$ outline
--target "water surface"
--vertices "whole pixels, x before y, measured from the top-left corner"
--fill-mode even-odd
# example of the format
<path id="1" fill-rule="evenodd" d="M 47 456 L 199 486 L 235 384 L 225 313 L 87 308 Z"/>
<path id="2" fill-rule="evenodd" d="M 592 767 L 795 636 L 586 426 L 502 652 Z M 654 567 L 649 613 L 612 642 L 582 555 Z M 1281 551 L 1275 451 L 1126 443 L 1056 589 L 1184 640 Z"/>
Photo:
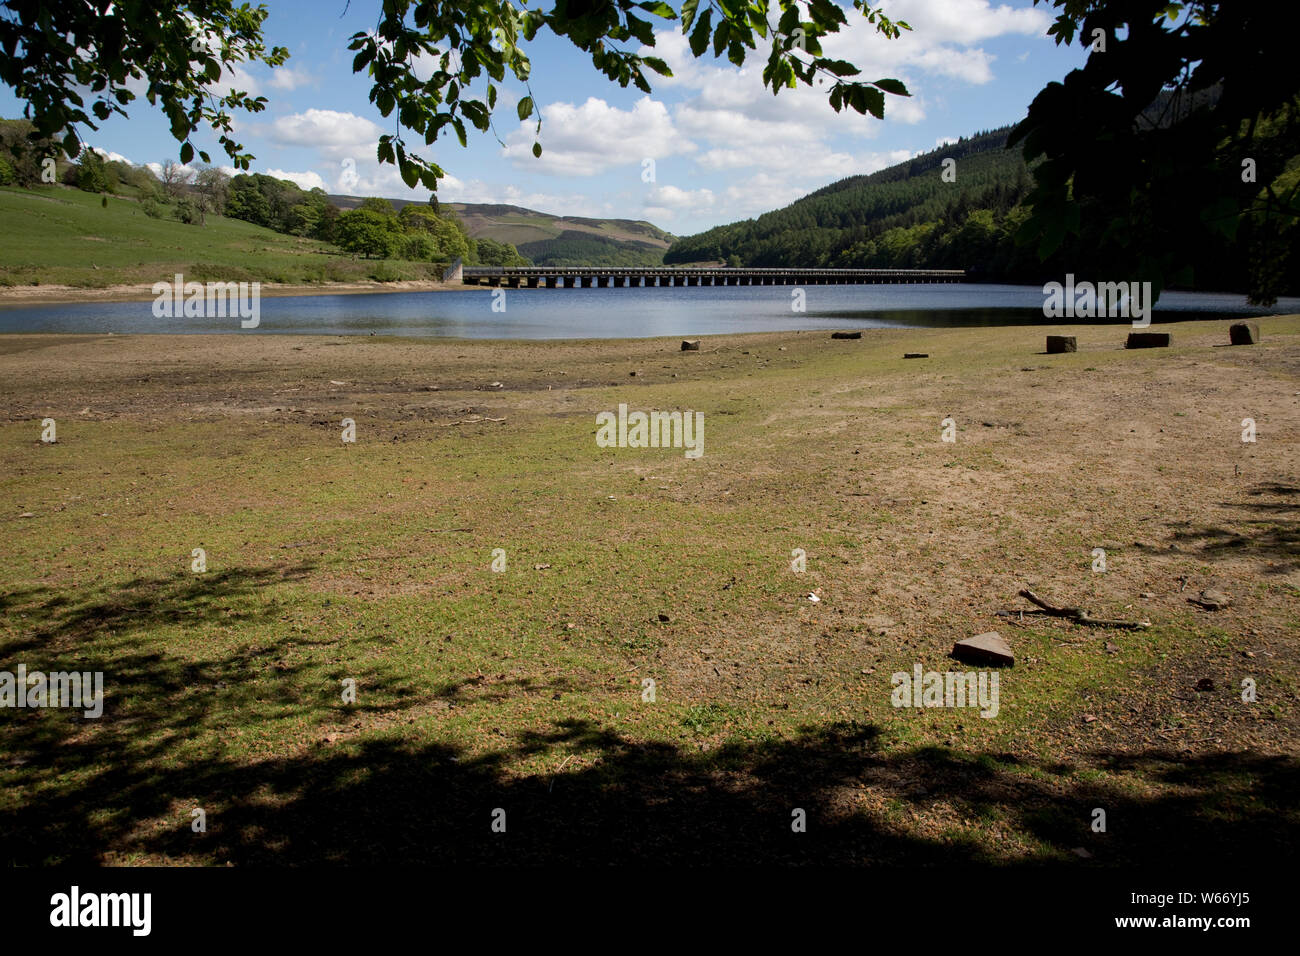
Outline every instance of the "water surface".
<path id="1" fill-rule="evenodd" d="M 893 327 L 909 328 L 1014 325 L 1083 324 L 1090 320 L 1045 320 L 1043 313 L 1044 295 L 1040 286 L 961 284 L 804 286 L 806 312 L 792 311 L 792 286 L 506 290 L 502 300 L 485 287 L 453 291 L 262 297 L 259 328 L 242 331 L 238 318 L 155 318 L 152 302 L 86 303 L 0 307 L 0 332 L 133 333 L 352 334 L 517 339 L 683 336 L 760 331 Z M 1243 295 L 1166 292 L 1156 304 L 1153 322 L 1300 313 L 1300 298 L 1283 299 L 1268 309 L 1247 306 Z M 505 311 L 494 311 L 493 302 L 504 303 Z"/>

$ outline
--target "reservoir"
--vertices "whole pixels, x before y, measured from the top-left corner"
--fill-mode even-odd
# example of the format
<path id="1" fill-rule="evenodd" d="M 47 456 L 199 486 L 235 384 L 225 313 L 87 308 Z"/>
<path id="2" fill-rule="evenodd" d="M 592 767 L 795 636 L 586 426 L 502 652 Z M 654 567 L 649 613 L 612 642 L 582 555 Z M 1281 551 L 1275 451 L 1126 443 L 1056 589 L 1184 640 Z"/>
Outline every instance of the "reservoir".
<path id="1" fill-rule="evenodd" d="M 804 311 L 799 311 L 792 286 L 746 286 L 673 288 L 459 289 L 452 291 L 262 296 L 258 328 L 242 330 L 238 318 L 156 318 L 152 302 L 70 303 L 29 306 L 0 306 L 0 333 L 184 333 L 397 335 L 502 339 L 619 338 L 704 335 L 767 331 L 1079 324 L 1129 325 L 1129 320 L 1046 319 L 1043 310 L 1045 296 L 1041 286 L 977 284 L 888 284 L 884 285 L 813 285 L 802 287 Z M 1155 305 L 1153 323 L 1199 319 L 1224 319 L 1300 312 L 1300 298 L 1281 299 L 1269 308 L 1249 307 L 1242 295 L 1166 291 Z"/>

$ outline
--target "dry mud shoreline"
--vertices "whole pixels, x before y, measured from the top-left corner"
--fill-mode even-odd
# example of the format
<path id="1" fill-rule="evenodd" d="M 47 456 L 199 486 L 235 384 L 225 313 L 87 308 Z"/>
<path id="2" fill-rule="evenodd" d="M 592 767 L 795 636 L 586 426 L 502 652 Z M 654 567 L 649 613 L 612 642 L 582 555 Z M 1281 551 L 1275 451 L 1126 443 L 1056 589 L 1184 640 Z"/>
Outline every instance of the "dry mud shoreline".
<path id="1" fill-rule="evenodd" d="M 866 331 L 860 341 L 807 331 L 704 337 L 700 352 L 680 352 L 678 339 L 514 342 L 287 335 L 0 335 L 0 582 L 0 667 L 103 669 L 107 696 L 101 721 L 26 712 L 0 745 L 0 828 L 12 859 L 126 863 L 531 862 L 1062 862 L 1073 866 L 1249 862 L 1264 844 L 1285 858 L 1295 853 L 1300 630 L 1300 315 L 1262 318 L 1263 344 L 1229 348 L 1226 322 L 1172 323 L 1173 348 L 1125 351 L 1122 326 Z M 892 706 L 893 674 L 953 670 L 953 642 L 996 629 L 1014 649 L 1016 666 L 999 671 L 997 711 Z M 702 412 L 705 451 L 597 447 L 597 416 L 620 407 Z M 1033 614 L 1024 589 L 1103 618 L 1151 622 L 1148 630 L 1116 630 Z M 519 825 L 510 844 L 488 841 L 476 813 L 505 805 Z M 214 825 L 205 842 L 190 840 L 187 812 L 203 805 Z M 1044 355 L 1046 334 L 1077 335 L 1078 353 Z M 1208 588 L 1229 594 L 1230 606 L 1211 612 L 1188 601 Z M 808 810 L 807 840 L 789 840 L 790 807 Z M 338 686 L 350 677 L 361 691 L 355 706 L 340 702 Z M 1107 808 L 1110 832 L 1091 829 L 1093 808 Z M 57 444 L 39 441 L 44 418 L 57 422 Z M 207 571 L 192 573 L 192 549 L 204 549 Z M 343 419 L 355 422 L 356 443 L 340 441 Z M 954 419 L 956 442 L 941 441 L 943 419 Z"/>

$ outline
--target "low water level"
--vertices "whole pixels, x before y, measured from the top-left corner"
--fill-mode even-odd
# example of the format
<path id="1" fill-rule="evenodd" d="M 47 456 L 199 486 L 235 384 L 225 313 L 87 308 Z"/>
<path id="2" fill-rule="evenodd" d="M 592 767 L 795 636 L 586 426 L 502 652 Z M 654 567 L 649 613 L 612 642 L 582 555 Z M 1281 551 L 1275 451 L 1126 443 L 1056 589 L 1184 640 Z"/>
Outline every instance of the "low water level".
<path id="1" fill-rule="evenodd" d="M 506 290 L 502 300 L 486 288 L 458 291 L 262 297 L 259 327 L 243 334 L 269 333 L 440 336 L 501 339 L 612 338 L 703 335 L 739 332 L 888 327 L 944 327 L 1086 323 L 1091 320 L 1047 320 L 1043 314 L 1044 295 L 1040 286 L 954 284 L 918 285 L 805 286 L 806 312 L 793 311 L 791 286 L 736 287 Z M 238 318 L 156 318 L 150 301 L 123 303 L 89 303 L 0 307 L 0 332 L 137 333 L 204 333 L 241 331 Z M 1248 307 L 1242 295 L 1166 292 L 1155 306 L 1154 322 L 1300 313 L 1300 298 L 1283 299 L 1268 309 Z M 505 311 L 493 311 L 493 301 L 504 302 Z"/>

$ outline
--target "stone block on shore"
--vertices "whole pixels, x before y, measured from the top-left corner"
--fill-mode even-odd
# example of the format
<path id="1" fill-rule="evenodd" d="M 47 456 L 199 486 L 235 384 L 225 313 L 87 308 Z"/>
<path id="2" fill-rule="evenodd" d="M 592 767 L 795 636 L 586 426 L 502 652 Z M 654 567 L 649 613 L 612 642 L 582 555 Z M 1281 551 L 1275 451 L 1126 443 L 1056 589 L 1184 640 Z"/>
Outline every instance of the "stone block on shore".
<path id="1" fill-rule="evenodd" d="M 1125 347 L 1129 349 L 1146 348 L 1170 347 L 1172 339 L 1171 333 L 1153 332 L 1130 332 Z"/>
<path id="2" fill-rule="evenodd" d="M 1260 343 L 1260 332 L 1258 323 L 1250 322 L 1239 322 L 1232 325 L 1229 330 L 1231 345 L 1253 345 Z"/>

